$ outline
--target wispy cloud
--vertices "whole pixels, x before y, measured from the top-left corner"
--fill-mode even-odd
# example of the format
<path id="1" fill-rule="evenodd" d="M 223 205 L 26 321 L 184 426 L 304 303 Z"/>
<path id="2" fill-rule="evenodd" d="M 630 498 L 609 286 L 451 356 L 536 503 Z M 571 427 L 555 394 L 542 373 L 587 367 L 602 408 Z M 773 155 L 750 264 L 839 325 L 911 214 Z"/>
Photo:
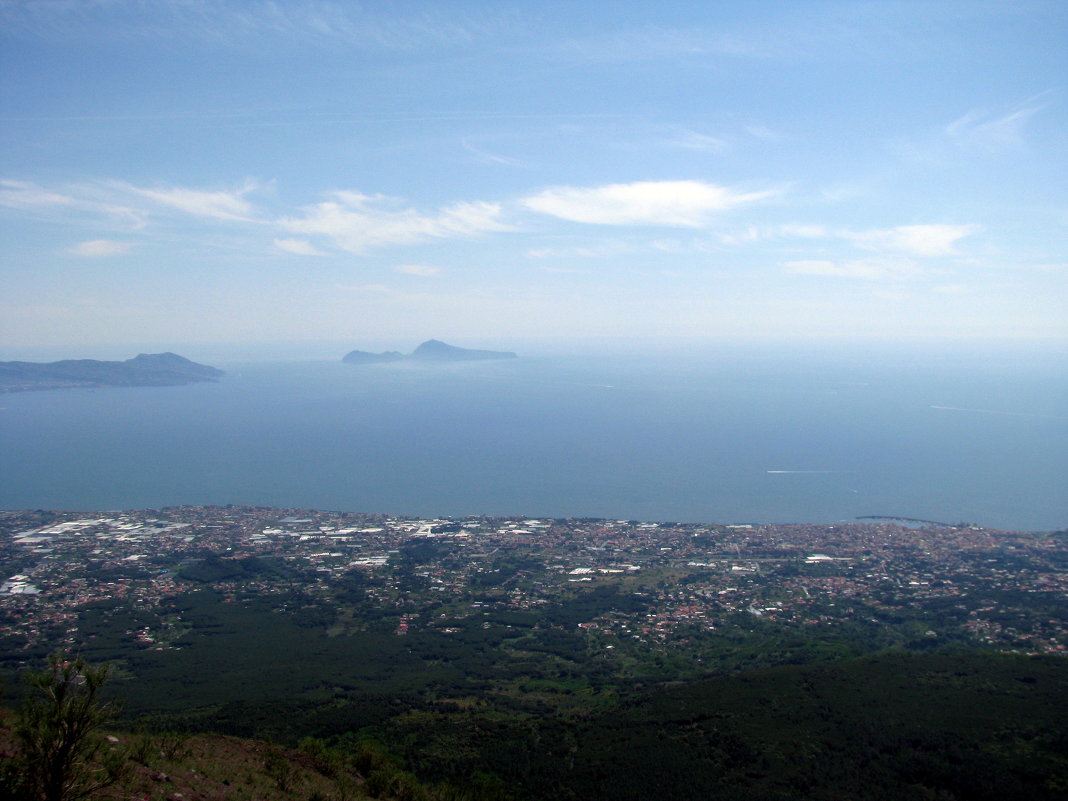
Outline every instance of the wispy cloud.
<path id="1" fill-rule="evenodd" d="M 223 220 L 248 222 L 253 218 L 253 205 L 244 197 L 258 187 L 249 181 L 241 189 L 229 191 L 220 190 L 209 191 L 179 187 L 160 189 L 143 189 L 127 185 L 122 186 L 129 191 L 157 203 L 192 215 Z"/>
<path id="2" fill-rule="evenodd" d="M 378 283 L 370 283 L 368 284 L 337 284 L 336 289 L 344 291 L 359 294 L 399 294 L 398 291 L 384 284 Z"/>
<path id="3" fill-rule="evenodd" d="M 382 50 L 405 51 L 471 46 L 475 42 L 504 34 L 513 24 L 507 11 L 463 14 L 453 9 L 424 8 L 410 13 L 389 13 L 375 5 L 324 0 L 213 2 L 206 0 L 154 0 L 150 3 L 131 3 L 109 0 L 7 0 L 0 4 L 0 22 L 11 33 L 62 40 L 91 38 L 107 39 L 186 40 L 217 46 L 261 49 L 270 45 L 289 47 L 295 43 L 326 45 L 335 43 L 368 51 Z"/>
<path id="4" fill-rule="evenodd" d="M 726 245 L 741 245 L 757 242 L 794 239 L 811 240 L 846 240 L 863 250 L 905 255 L 918 258 L 932 258 L 956 255 L 958 241 L 982 231 L 982 226 L 975 224 L 922 224 L 856 231 L 845 229 L 833 229 L 817 224 L 785 224 L 772 227 L 749 226 L 742 230 L 719 233 L 719 240 Z"/>
<path id="5" fill-rule="evenodd" d="M 430 265 L 420 264 L 401 264 L 393 266 L 392 269 L 403 274 L 422 277 L 429 277 L 438 275 L 441 271 L 438 267 Z"/>
<path id="6" fill-rule="evenodd" d="M 861 61 L 889 53 L 897 59 L 929 47 L 946 45 L 939 37 L 937 21 L 956 24 L 965 12 L 956 4 L 930 4 L 921 16 L 909 4 L 885 3 L 864 3 L 860 14 L 854 3 L 773 3 L 759 15 L 718 14 L 715 23 L 678 26 L 641 22 L 638 14 L 627 14 L 638 21 L 628 24 L 607 20 L 587 35 L 576 35 L 559 43 L 555 51 L 560 59 L 599 63 L 699 60 L 703 66 L 716 57 L 726 60 L 833 61 Z"/>
<path id="7" fill-rule="evenodd" d="M 588 187 L 553 187 L 521 200 L 522 204 L 530 210 L 575 222 L 605 225 L 637 225 L 699 227 L 708 224 L 715 214 L 776 195 L 776 190 L 744 193 L 730 188 L 693 180 L 679 181 L 656 181 Z"/>
<path id="8" fill-rule="evenodd" d="M 12 208 L 28 208 L 40 206 L 56 206 L 72 205 L 77 202 L 73 197 L 53 191 L 43 189 L 34 184 L 28 182 L 12 180 L 0 180 L 0 205 Z"/>
<path id="9" fill-rule="evenodd" d="M 571 61 L 611 63 L 637 61 L 669 60 L 676 61 L 687 58 L 717 56 L 737 59 L 790 57 L 817 52 L 819 43 L 830 38 L 826 29 L 817 24 L 810 23 L 803 28 L 796 24 L 778 31 L 691 27 L 671 27 L 652 25 L 622 29 L 611 29 L 607 32 L 562 41 L 556 48 L 557 57 Z"/>
<path id="10" fill-rule="evenodd" d="M 451 205 L 432 215 L 421 214 L 413 209 L 394 210 L 395 200 L 382 196 L 372 196 L 350 191 L 337 191 L 332 194 L 333 199 L 305 208 L 303 216 L 283 218 L 277 222 L 281 228 L 292 233 L 323 237 L 343 251 L 359 254 L 370 248 L 396 244 L 406 244 L 438 238 L 463 238 L 491 232 L 512 230 L 511 226 L 502 221 L 500 204 L 484 202 L 464 202 Z"/>
<path id="11" fill-rule="evenodd" d="M 577 275 L 586 274 L 590 271 L 563 267 L 546 265 L 542 265 L 540 269 L 548 273 L 568 275 Z"/>
<path id="12" fill-rule="evenodd" d="M 306 240 L 291 238 L 273 239 L 273 244 L 277 249 L 291 254 L 305 256 L 321 256 L 326 254 Z"/>
<path id="13" fill-rule="evenodd" d="M 607 258 L 634 253 L 637 249 L 633 244 L 616 241 L 610 241 L 597 244 L 554 247 L 534 248 L 526 251 L 524 255 L 529 258 L 537 259 L 556 258 Z"/>
<path id="14" fill-rule="evenodd" d="M 754 123 L 746 126 L 745 131 L 752 136 L 758 139 L 766 141 L 772 141 L 780 138 L 781 135 L 764 124 L 758 123 Z"/>
<path id="15" fill-rule="evenodd" d="M 466 151 L 471 154 L 479 161 L 483 163 L 496 164 L 507 166 L 522 166 L 524 163 L 517 159 L 497 154 L 476 146 L 469 139 L 462 139 L 461 144 Z"/>
<path id="16" fill-rule="evenodd" d="M 956 254 L 955 246 L 958 241 L 981 230 L 980 226 L 972 224 L 963 225 L 929 224 L 921 225 L 898 226 L 894 228 L 856 232 L 840 232 L 840 236 L 853 241 L 862 247 L 875 250 L 890 250 L 904 253 L 919 257 L 935 257 Z"/>
<path id="17" fill-rule="evenodd" d="M 1021 148 L 1026 145 L 1028 124 L 1042 111 L 1053 104 L 1052 92 L 1045 92 L 1025 99 L 1013 106 L 998 109 L 974 108 L 924 136 L 892 142 L 891 147 L 906 160 L 918 163 L 946 163 L 962 157 L 987 157 Z"/>
<path id="18" fill-rule="evenodd" d="M 793 237 L 809 239 L 816 239 L 826 237 L 830 234 L 825 226 L 816 224 L 787 224 L 779 227 L 777 230 L 778 235 L 786 237 Z"/>
<path id="19" fill-rule="evenodd" d="M 870 259 L 846 260 L 805 259 L 784 262 L 782 266 L 788 272 L 793 274 L 869 280 L 899 280 L 913 277 L 919 273 L 919 267 L 911 259 L 871 258 Z"/>
<path id="20" fill-rule="evenodd" d="M 957 296 L 969 295 L 973 289 L 965 284 L 946 284 L 933 287 L 934 292 L 942 295 Z"/>
<path id="21" fill-rule="evenodd" d="M 710 152 L 723 152 L 728 146 L 728 142 L 722 138 L 686 129 L 684 129 L 668 140 L 667 145 L 690 150 Z"/>
<path id="22" fill-rule="evenodd" d="M 206 190 L 186 187 L 144 188 L 119 181 L 106 181 L 71 185 L 58 188 L 47 188 L 24 181 L 0 180 L 0 206 L 37 212 L 69 215 L 73 214 L 117 218 L 134 227 L 142 227 L 150 217 L 175 212 L 222 221 L 251 222 L 255 217 L 254 206 L 244 197 L 260 187 L 250 181 L 237 190 Z"/>
<path id="23" fill-rule="evenodd" d="M 302 256 L 325 256 L 324 244 L 355 254 L 372 247 L 419 242 L 434 239 L 460 238 L 514 229 L 503 221 L 500 204 L 485 202 L 460 202 L 443 207 L 435 213 L 425 214 L 402 206 L 393 198 L 348 191 L 333 192 L 330 200 L 310 206 L 290 215 L 270 216 L 247 197 L 261 188 L 251 181 L 236 189 L 207 189 L 177 186 L 145 188 L 118 181 L 103 181 L 54 189 L 14 180 L 0 181 L 0 206 L 68 223 L 76 218 L 92 220 L 121 216 L 126 227 L 142 228 L 165 219 L 195 218 L 215 225 L 254 224 L 275 231 L 273 246 L 279 251 Z"/>
<path id="24" fill-rule="evenodd" d="M 125 227 L 139 228 L 144 224 L 145 212 L 126 203 L 126 199 L 117 196 L 114 190 L 102 185 L 87 184 L 67 186 L 60 188 L 48 188 L 29 182 L 14 180 L 0 180 L 0 206 L 44 217 L 107 219 L 111 222 L 119 222 Z"/>
<path id="25" fill-rule="evenodd" d="M 81 257 L 97 258 L 121 255 L 129 252 L 132 247 L 130 243 L 103 239 L 82 241 L 66 250 L 68 254 Z"/>
<path id="26" fill-rule="evenodd" d="M 986 109 L 973 109 L 947 125 L 944 132 L 948 139 L 957 145 L 991 151 L 999 150 L 1020 144 L 1023 140 L 1024 128 L 1033 116 L 1049 105 L 1049 100 L 1043 100 L 1047 93 L 1026 100 L 1010 110 L 1001 112 L 992 112 Z"/>

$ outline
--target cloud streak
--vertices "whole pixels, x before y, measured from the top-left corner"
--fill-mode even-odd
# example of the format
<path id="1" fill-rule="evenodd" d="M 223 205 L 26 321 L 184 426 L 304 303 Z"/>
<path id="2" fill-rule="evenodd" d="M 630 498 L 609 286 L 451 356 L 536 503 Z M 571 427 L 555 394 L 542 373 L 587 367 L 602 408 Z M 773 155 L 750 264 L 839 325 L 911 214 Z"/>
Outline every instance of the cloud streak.
<path id="1" fill-rule="evenodd" d="M 85 217 L 107 219 L 111 222 L 119 222 L 125 227 L 139 228 L 144 225 L 145 212 L 133 206 L 124 204 L 124 199 L 116 197 L 113 190 L 101 185 L 75 185 L 60 189 L 46 188 L 30 182 L 14 180 L 0 180 L 0 206 L 20 212 L 33 214 L 45 218 L 58 217 L 67 219 Z"/>
<path id="2" fill-rule="evenodd" d="M 689 150 L 711 152 L 723 152 L 728 146 L 727 141 L 722 138 L 689 130 L 681 130 L 677 135 L 667 142 L 671 146 Z"/>
<path id="3" fill-rule="evenodd" d="M 852 260 L 806 259 L 783 262 L 783 266 L 788 273 L 800 275 L 816 276 L 868 280 L 899 280 L 911 278 L 920 272 L 916 263 L 909 259 L 871 258 Z"/>
<path id="4" fill-rule="evenodd" d="M 253 206 L 244 196 L 257 188 L 255 184 L 247 183 L 241 189 L 234 191 L 207 191 L 179 187 L 163 189 L 142 189 L 127 185 L 123 187 L 134 194 L 148 199 L 158 204 L 184 212 L 191 215 L 229 221 L 253 221 Z"/>
<path id="5" fill-rule="evenodd" d="M 510 24 L 508 15 L 488 13 L 468 14 L 431 9 L 405 15 L 385 13 L 373 4 L 344 3 L 327 0 L 298 0 L 282 3 L 271 0 L 243 0 L 237 3 L 202 0 L 155 0 L 150 3 L 130 3 L 107 0 L 10 0 L 0 4 L 0 24 L 13 33 L 62 41 L 93 39 L 104 41 L 123 40 L 172 41 L 179 39 L 218 47 L 259 49 L 270 45 L 291 47 L 296 43 L 324 45 L 337 44 L 363 51 L 411 51 L 470 46 L 480 40 L 502 34 Z"/>
<path id="6" fill-rule="evenodd" d="M 303 216 L 283 218 L 277 224 L 288 232 L 324 238 L 340 249 L 353 254 L 361 254 L 372 248 L 390 245 L 409 244 L 433 239 L 464 238 L 488 233 L 512 230 L 511 226 L 501 221 L 501 205 L 487 202 L 461 202 L 442 208 L 437 214 L 425 215 L 413 209 L 395 210 L 383 207 L 395 203 L 392 199 L 382 196 L 372 196 L 350 191 L 337 191 L 332 194 L 333 199 L 304 208 Z"/>
<path id="7" fill-rule="evenodd" d="M 291 238 L 273 239 L 273 244 L 278 250 L 295 255 L 306 256 L 321 256 L 326 254 L 306 240 Z"/>
<path id="8" fill-rule="evenodd" d="M 840 236 L 853 241 L 863 248 L 877 250 L 890 250 L 920 257 L 936 257 L 956 254 L 955 246 L 958 241 L 981 230 L 980 226 L 973 224 L 962 225 L 928 224 L 903 226 L 862 232 L 841 232 Z"/>
<path id="9" fill-rule="evenodd" d="M 747 191 L 697 180 L 648 181 L 587 186 L 554 186 L 506 203 L 475 200 L 451 203 L 429 212 L 410 207 L 397 198 L 348 190 L 332 191 L 321 201 L 286 213 L 252 202 L 261 185 L 251 180 L 232 190 L 181 186 L 143 187 L 119 181 L 103 181 L 50 188 L 19 180 L 0 180 L 0 206 L 44 219 L 143 229 L 162 221 L 184 226 L 188 236 L 196 236 L 196 225 L 229 228 L 267 232 L 266 241 L 247 246 L 305 257 L 323 256 L 338 251 L 361 255 L 373 249 L 443 240 L 465 239 L 518 230 L 513 221 L 521 210 L 572 223 L 603 227 L 707 229 L 725 214 L 779 195 L 781 190 Z M 692 254 L 750 247 L 763 242 L 797 240 L 788 261 L 781 262 L 791 273 L 827 276 L 900 279 L 919 272 L 912 261 L 958 255 L 958 243 L 982 230 L 980 225 L 935 223 L 860 230 L 838 229 L 816 224 L 748 225 L 736 231 L 717 231 L 701 242 L 633 241 L 636 234 L 614 241 L 589 242 L 580 238 L 567 245 L 528 246 L 522 251 L 527 258 L 601 258 L 651 253 Z M 101 238 L 88 240 L 66 252 L 78 256 L 118 255 L 118 243 Z M 826 248 L 836 241 L 848 243 L 862 258 L 827 253 Z M 414 263 L 393 268 L 414 275 L 428 276 L 430 267 Z"/>
<path id="10" fill-rule="evenodd" d="M 101 258 L 125 254 L 132 248 L 130 243 L 111 240 L 99 239 L 81 242 L 67 249 L 67 253 L 75 256 L 93 258 Z"/>
<path id="11" fill-rule="evenodd" d="M 440 272 L 440 268 L 430 265 L 418 264 L 400 264 L 393 266 L 392 269 L 397 272 L 408 275 L 423 277 L 437 276 Z"/>
<path id="12" fill-rule="evenodd" d="M 53 191 L 43 189 L 29 182 L 10 180 L 0 180 L 0 205 L 12 208 L 30 208 L 44 206 L 68 206 L 77 203 L 73 197 Z"/>
<path id="13" fill-rule="evenodd" d="M 587 187 L 562 186 L 549 188 L 535 195 L 522 199 L 520 204 L 533 211 L 574 222 L 602 225 L 631 225 L 685 227 L 701 227 L 709 223 L 716 214 L 775 195 L 775 190 L 745 193 L 730 188 L 693 180 L 677 181 L 655 181 Z"/>
<path id="14" fill-rule="evenodd" d="M 984 109 L 973 109 L 947 125 L 943 133 L 957 145 L 992 151 L 1000 150 L 1017 145 L 1022 142 L 1025 127 L 1032 117 L 1049 104 L 1040 102 L 1036 96 L 1027 100 L 1007 113 L 994 114 Z"/>

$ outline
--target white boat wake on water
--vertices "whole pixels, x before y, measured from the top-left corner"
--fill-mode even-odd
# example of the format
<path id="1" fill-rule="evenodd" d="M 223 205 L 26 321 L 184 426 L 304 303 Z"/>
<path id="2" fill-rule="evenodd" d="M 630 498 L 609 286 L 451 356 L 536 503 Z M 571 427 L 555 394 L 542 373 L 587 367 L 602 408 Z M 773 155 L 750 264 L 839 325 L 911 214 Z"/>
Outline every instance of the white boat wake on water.
<path id="1" fill-rule="evenodd" d="M 766 474 L 837 474 L 854 472 L 847 470 L 779 470 L 766 470 Z"/>
<path id="2" fill-rule="evenodd" d="M 939 405 L 930 405 L 929 408 L 938 410 L 964 412 L 968 413 L 989 414 L 1008 416 L 1012 416 L 1058 420 L 1068 420 L 1068 417 L 1058 415 L 1054 415 L 1026 412 L 1019 412 L 990 409 L 960 407 Z"/>

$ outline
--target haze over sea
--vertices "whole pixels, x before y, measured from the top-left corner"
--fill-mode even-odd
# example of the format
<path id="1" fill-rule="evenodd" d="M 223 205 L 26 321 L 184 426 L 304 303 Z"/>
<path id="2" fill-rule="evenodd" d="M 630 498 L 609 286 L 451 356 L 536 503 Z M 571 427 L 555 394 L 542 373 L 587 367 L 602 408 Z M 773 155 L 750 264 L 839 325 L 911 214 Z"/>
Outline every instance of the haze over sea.
<path id="1" fill-rule="evenodd" d="M 348 366 L 338 361 L 212 363 L 228 371 L 221 383 L 171 387 L 30 392 L 0 396 L 0 508 L 110 509 L 233 503 L 435 516 L 469 514 L 591 517 L 736 523 L 849 521 L 864 515 L 885 515 L 1033 530 L 1068 527 L 1068 382 L 1063 351 L 1019 348 L 825 347 L 811 350 L 765 346 L 701 347 L 655 351 L 520 350 L 521 359 L 424 367 L 411 365 Z"/>

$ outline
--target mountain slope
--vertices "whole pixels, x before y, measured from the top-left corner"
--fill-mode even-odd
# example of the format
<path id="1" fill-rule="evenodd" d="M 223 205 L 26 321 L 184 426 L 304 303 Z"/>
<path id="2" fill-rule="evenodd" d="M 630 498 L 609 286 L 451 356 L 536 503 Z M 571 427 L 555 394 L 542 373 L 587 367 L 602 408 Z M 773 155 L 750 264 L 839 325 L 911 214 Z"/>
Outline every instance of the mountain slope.
<path id="1" fill-rule="evenodd" d="M 354 350 L 345 355 L 341 361 L 351 364 L 389 363 L 403 361 L 426 363 L 437 363 L 513 359 L 517 358 L 517 353 L 485 350 L 469 349 L 453 346 L 433 338 L 422 343 L 408 356 L 395 351 L 376 353 Z"/>
<path id="2" fill-rule="evenodd" d="M 0 362 L 0 391 L 18 391 L 84 387 L 123 386 L 171 386 L 218 380 L 224 373 L 216 368 L 193 362 L 176 354 L 167 352 L 158 354 L 141 354 L 125 361 L 65 360 L 49 363 L 24 362 L 18 361 Z"/>

